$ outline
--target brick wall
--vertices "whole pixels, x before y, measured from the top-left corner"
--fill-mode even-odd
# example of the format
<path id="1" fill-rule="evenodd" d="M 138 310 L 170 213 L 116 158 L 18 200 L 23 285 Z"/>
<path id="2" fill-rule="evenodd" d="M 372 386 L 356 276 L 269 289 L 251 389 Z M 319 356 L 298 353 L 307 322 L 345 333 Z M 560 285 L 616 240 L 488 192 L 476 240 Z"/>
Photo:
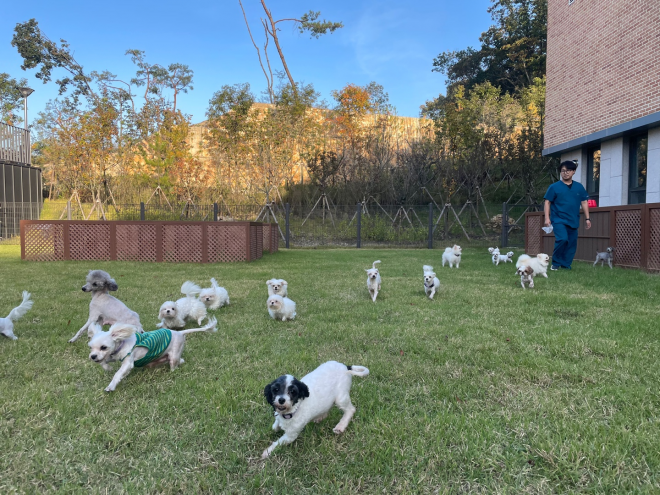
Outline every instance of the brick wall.
<path id="1" fill-rule="evenodd" d="M 545 149 L 586 135 L 660 111 L 660 0 L 575 0 L 570 6 L 568 0 L 548 0 L 548 32 Z"/>

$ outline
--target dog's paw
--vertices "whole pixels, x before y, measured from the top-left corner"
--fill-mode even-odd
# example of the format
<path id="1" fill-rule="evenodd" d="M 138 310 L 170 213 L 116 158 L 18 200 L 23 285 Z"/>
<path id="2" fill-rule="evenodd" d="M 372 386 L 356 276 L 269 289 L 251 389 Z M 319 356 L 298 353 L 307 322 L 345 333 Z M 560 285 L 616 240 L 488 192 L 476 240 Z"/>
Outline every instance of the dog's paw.
<path id="1" fill-rule="evenodd" d="M 334 433 L 340 435 L 338 434 L 342 434 L 345 430 L 345 429 L 338 426 L 336 426 L 333 430 Z"/>
<path id="2" fill-rule="evenodd" d="M 114 387 L 108 386 L 109 387 L 105 388 L 105 392 L 112 392 L 116 389 Z"/>
<path id="3" fill-rule="evenodd" d="M 264 459 L 267 459 L 269 457 L 269 453 L 267 448 L 262 454 L 261 457 L 262 461 Z"/>

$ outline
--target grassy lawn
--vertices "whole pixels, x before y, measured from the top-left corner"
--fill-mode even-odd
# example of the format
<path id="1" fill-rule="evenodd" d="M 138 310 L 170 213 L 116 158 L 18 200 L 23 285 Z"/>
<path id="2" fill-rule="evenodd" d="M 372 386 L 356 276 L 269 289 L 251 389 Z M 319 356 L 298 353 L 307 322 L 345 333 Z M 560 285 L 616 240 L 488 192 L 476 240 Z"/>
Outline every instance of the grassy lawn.
<path id="1" fill-rule="evenodd" d="M 660 488 L 660 342 L 660 278 L 636 271 L 593 267 L 577 262 L 571 272 L 551 272 L 548 279 L 537 278 L 535 289 L 523 291 L 511 265 L 494 267 L 485 249 L 464 249 L 461 269 L 441 269 L 441 250 L 307 250 L 276 253 L 251 264 L 147 264 L 116 262 L 20 262 L 20 246 L 0 246 L 0 313 L 3 317 L 20 302 L 22 289 L 31 291 L 36 304 L 14 327 L 19 340 L 0 339 L 0 492 L 255 493 L 560 493 L 581 492 L 604 493 L 658 492 Z M 176 297 L 183 281 L 190 279 L 205 286 L 212 276 L 228 289 L 232 305 L 217 311 L 219 333 L 188 335 L 183 365 L 178 369 L 135 370 L 111 395 L 103 392 L 112 377 L 89 359 L 85 338 L 71 345 L 66 342 L 86 321 L 90 296 L 80 290 L 89 268 L 108 270 L 120 286 L 116 295 L 139 313 L 146 330 L 155 328 L 160 303 Z M 342 414 L 336 407 L 324 423 L 310 424 L 292 445 L 279 448 L 266 462 L 259 459 L 263 450 L 282 433 L 271 432 L 272 413 L 263 396 L 263 386 L 281 374 L 303 375 L 328 359 L 369 367 L 371 375 L 353 379 L 352 399 L 358 410 L 344 436 L 331 432 Z M 284 277 L 299 310 L 295 322 L 271 321 L 266 310 L 266 279 Z M 369 300 L 364 269 L 378 258 L 384 286 L 375 305 Z M 443 286 L 433 302 L 423 297 L 422 264 L 433 264 Z"/>

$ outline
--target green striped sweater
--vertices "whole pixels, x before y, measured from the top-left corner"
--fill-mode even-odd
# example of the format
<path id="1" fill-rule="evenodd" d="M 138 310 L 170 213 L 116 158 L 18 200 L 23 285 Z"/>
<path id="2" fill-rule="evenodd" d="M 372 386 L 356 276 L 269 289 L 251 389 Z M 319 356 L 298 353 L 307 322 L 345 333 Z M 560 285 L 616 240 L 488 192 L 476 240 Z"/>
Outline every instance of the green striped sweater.
<path id="1" fill-rule="evenodd" d="M 136 343 L 133 349 L 136 347 L 145 347 L 148 351 L 146 355 L 133 363 L 135 367 L 142 367 L 159 358 L 165 351 L 171 342 L 172 336 L 171 330 L 167 329 L 160 329 L 154 331 L 146 332 L 142 334 L 136 334 Z"/>

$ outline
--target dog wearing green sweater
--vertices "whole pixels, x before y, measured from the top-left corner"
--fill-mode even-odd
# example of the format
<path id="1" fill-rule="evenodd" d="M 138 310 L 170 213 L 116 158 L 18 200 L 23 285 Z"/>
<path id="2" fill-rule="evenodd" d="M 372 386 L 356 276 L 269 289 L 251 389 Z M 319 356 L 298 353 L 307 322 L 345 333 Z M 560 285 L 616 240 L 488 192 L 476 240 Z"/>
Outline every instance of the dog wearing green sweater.
<path id="1" fill-rule="evenodd" d="M 88 330 L 90 353 L 89 357 L 93 361 L 100 364 L 106 371 L 112 371 L 111 363 L 117 361 L 122 363 L 105 391 L 110 392 L 115 390 L 119 382 L 127 376 L 134 367 L 152 367 L 169 363 L 171 372 L 185 361 L 181 358 L 185 343 L 185 335 L 189 333 L 207 331 L 217 331 L 217 321 L 214 317 L 203 327 L 179 331 L 164 329 L 137 334 L 138 328 L 133 325 L 122 323 L 116 323 L 107 331 L 103 331 L 100 321 L 90 325 Z"/>

